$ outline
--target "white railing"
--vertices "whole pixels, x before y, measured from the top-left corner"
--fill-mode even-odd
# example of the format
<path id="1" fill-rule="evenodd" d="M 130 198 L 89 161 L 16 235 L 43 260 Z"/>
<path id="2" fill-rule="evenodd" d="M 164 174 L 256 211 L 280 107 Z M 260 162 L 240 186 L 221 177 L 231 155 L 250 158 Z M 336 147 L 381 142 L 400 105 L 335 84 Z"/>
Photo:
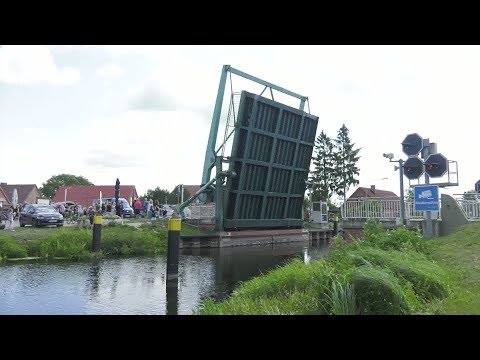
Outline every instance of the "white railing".
<path id="1" fill-rule="evenodd" d="M 400 218 L 400 199 L 384 198 L 375 198 L 361 198 L 354 200 L 347 200 L 347 202 L 342 205 L 341 210 L 342 218 L 366 219 L 371 218 L 391 220 Z M 413 202 L 405 201 L 405 217 L 412 220 L 424 218 L 424 211 L 414 211 L 414 206 Z M 432 219 L 439 219 L 439 212 L 432 212 Z"/>
<path id="2" fill-rule="evenodd" d="M 424 211 L 415 211 L 414 208 L 414 202 L 412 201 L 406 201 L 405 204 L 405 214 L 407 219 L 413 219 L 411 220 L 418 219 L 424 219 L 425 217 Z M 431 217 L 432 219 L 436 219 L 440 218 L 439 213 L 440 212 L 436 212 L 432 211 L 432 215 Z"/>
<path id="3" fill-rule="evenodd" d="M 464 212 L 465 216 L 470 220 L 480 220 L 480 200 L 470 200 L 458 199 L 459 198 L 455 199 Z"/>
<path id="4" fill-rule="evenodd" d="M 400 201 L 397 199 L 373 198 L 363 198 L 356 200 L 347 200 L 347 202 L 343 204 L 341 208 L 342 218 L 355 218 L 359 219 L 366 218 L 373 218 L 394 219 L 400 216 Z"/>

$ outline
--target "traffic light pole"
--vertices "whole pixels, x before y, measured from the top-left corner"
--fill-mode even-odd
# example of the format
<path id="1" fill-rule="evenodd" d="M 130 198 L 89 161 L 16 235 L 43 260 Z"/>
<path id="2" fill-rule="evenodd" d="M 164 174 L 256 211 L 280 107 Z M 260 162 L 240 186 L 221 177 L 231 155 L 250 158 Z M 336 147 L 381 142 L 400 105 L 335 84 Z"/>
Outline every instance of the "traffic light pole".
<path id="1" fill-rule="evenodd" d="M 426 211 L 425 224 L 425 230 L 424 237 L 427 239 L 431 239 L 433 236 L 433 227 L 431 215 L 431 211 Z M 424 160 L 427 159 L 430 154 L 430 144 L 429 139 L 423 139 L 424 148 L 422 152 L 422 157 Z M 425 184 L 428 185 L 430 184 L 429 177 L 430 179 L 429 174 L 425 173 Z"/>
<path id="2" fill-rule="evenodd" d="M 402 225 L 406 225 L 405 207 L 404 190 L 403 178 L 404 176 L 404 170 L 403 166 L 404 162 L 401 158 L 398 162 L 399 162 L 400 183 L 400 220 Z"/>

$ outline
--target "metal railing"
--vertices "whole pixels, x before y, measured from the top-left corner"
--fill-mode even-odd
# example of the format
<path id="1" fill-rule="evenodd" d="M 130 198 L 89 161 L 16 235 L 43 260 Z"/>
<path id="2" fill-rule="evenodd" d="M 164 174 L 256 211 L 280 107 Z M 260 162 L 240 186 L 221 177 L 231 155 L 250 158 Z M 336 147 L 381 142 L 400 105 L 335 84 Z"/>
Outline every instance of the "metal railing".
<path id="1" fill-rule="evenodd" d="M 463 211 L 467 219 L 472 220 L 480 220 L 480 199 L 474 200 L 469 200 L 459 199 L 457 198 L 456 200 L 460 207 Z"/>
<path id="2" fill-rule="evenodd" d="M 211 219 L 215 217 L 215 204 L 207 204 L 203 205 L 193 204 L 188 207 L 190 209 L 190 213 L 188 217 L 190 219 L 195 219 L 199 220 L 204 219 Z"/>
<path id="3" fill-rule="evenodd" d="M 390 220 L 400 218 L 400 199 L 396 198 L 376 198 L 372 197 L 370 198 L 361 198 L 353 200 L 347 200 L 341 207 L 342 218 L 364 219 L 371 218 Z M 424 219 L 424 211 L 415 211 L 413 201 L 405 201 L 405 214 L 407 220 Z M 432 212 L 432 219 L 437 219 L 440 217 L 438 212 Z"/>

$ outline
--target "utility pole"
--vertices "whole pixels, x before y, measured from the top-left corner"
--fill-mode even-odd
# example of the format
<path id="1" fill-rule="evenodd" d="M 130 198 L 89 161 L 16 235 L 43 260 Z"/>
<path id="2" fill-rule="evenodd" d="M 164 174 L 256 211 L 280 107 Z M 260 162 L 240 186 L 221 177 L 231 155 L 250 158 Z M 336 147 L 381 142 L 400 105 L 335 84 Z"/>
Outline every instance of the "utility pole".
<path id="1" fill-rule="evenodd" d="M 433 227 L 431 215 L 431 211 L 426 211 L 425 214 L 426 214 L 425 219 L 425 232 L 424 237 L 427 239 L 431 239 L 433 236 Z M 431 153 L 431 152 L 429 139 L 423 139 L 423 145 L 422 156 L 421 154 L 422 159 L 426 160 Z M 430 177 L 426 172 L 425 174 L 425 184 L 428 185 L 430 184 Z"/>
<path id="2" fill-rule="evenodd" d="M 400 222 L 402 225 L 406 225 L 405 203 L 404 192 L 404 185 L 403 181 L 404 173 L 404 160 L 402 159 L 397 160 L 393 160 L 394 156 L 393 153 L 384 153 L 383 156 L 388 159 L 389 159 L 389 162 L 395 162 L 399 164 L 398 169 L 399 169 L 400 181 Z M 394 170 L 397 170 L 397 166 L 395 166 Z"/>
<path id="3" fill-rule="evenodd" d="M 401 159 L 398 160 L 399 165 L 400 181 L 400 218 L 401 224 L 405 226 L 406 224 L 405 208 L 404 187 L 403 181 L 404 173 L 404 166 L 403 168 L 404 161 Z"/>

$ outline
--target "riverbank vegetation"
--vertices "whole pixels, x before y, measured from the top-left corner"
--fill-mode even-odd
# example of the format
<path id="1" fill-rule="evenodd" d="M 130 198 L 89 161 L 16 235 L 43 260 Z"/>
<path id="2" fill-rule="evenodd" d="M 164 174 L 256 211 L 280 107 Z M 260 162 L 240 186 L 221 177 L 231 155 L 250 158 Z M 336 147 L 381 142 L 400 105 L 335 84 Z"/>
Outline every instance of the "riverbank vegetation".
<path id="1" fill-rule="evenodd" d="M 93 234 L 91 229 L 73 226 L 57 228 L 39 228 L 31 227 L 17 228 L 15 232 L 5 231 L 0 231 L 0 261 L 11 259 L 34 258 L 53 258 L 84 259 L 92 257 L 115 255 L 147 255 L 166 254 L 168 233 L 166 223 L 161 220 L 153 223 L 145 221 L 137 226 L 124 225 L 130 223 L 126 221 L 122 224 L 112 222 L 102 228 L 101 254 L 91 252 Z M 194 226 L 182 223 L 181 235 L 193 235 L 209 232 Z"/>
<path id="2" fill-rule="evenodd" d="M 348 244 L 338 238 L 333 241 L 329 255 L 325 258 L 304 263 L 297 259 L 262 276 L 257 277 L 240 285 L 228 299 L 218 304 L 209 298 L 199 306 L 197 313 L 206 315 L 211 314 L 328 314 L 332 315 L 373 314 L 480 314 L 480 276 L 478 272 L 480 248 L 480 224 L 466 226 L 453 235 L 426 241 L 419 232 L 401 228 L 386 232 L 378 222 L 370 220 L 366 223 L 363 238 Z"/>
<path id="3" fill-rule="evenodd" d="M 154 229 L 143 229 L 125 225 L 102 227 L 101 255 L 91 252 L 92 240 L 92 230 L 73 227 L 67 227 L 56 229 L 35 229 L 31 228 L 19 229 L 15 232 L 0 231 L 0 260 L 31 257 L 81 259 L 104 255 L 132 255 L 165 254 L 167 249 L 167 231 L 158 231 Z"/>

